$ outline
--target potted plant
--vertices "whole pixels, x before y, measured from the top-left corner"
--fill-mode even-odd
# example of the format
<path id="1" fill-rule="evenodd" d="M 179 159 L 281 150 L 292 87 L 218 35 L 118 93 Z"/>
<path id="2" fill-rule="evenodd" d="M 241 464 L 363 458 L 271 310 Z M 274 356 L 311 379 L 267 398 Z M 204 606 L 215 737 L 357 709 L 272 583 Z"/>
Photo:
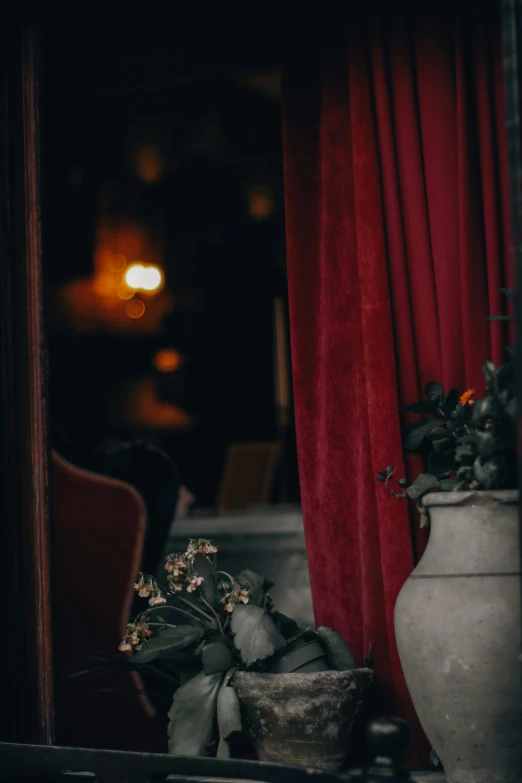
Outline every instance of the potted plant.
<path id="1" fill-rule="evenodd" d="M 303 764 L 328 769 L 340 769 L 348 751 L 354 722 L 365 702 L 365 695 L 372 683 L 372 670 L 357 668 L 346 642 L 329 628 L 306 629 L 274 609 L 269 590 L 273 583 L 248 568 L 235 577 L 216 568 L 217 548 L 207 539 L 190 540 L 186 552 L 169 555 L 166 560 L 166 586 L 162 588 L 154 577 L 140 574 L 135 589 L 149 606 L 128 625 L 119 650 L 130 655 L 136 667 L 148 666 L 155 662 L 174 667 L 180 680 L 169 713 L 169 752 L 175 755 L 203 755 L 208 752 L 217 725 L 219 757 L 231 757 L 230 743 L 245 730 L 261 760 Z"/>
<path id="2" fill-rule="evenodd" d="M 514 783 L 522 778 L 522 722 L 520 542 L 517 481 L 517 419 L 513 363 L 496 367 L 489 361 L 484 362 L 485 392 L 478 400 L 474 390 L 444 392 L 442 385 L 434 382 L 425 387 L 426 398 L 406 408 L 421 417 L 407 429 L 404 447 L 424 455 L 428 469 L 409 484 L 400 478 L 397 490 L 390 485 L 396 471 L 391 465 L 377 476 L 396 497 L 416 500 L 421 514 L 421 524 L 430 526 L 429 544 L 422 558 L 400 592 L 395 609 L 395 629 L 401 664 L 419 719 L 451 783 Z"/>

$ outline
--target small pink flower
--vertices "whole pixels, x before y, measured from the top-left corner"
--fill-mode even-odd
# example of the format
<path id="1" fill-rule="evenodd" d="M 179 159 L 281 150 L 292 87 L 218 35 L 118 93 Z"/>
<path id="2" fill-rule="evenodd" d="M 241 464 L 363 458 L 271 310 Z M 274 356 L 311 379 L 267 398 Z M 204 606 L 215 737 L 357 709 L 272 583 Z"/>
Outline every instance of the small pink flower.
<path id="1" fill-rule="evenodd" d="M 221 600 L 225 605 L 224 609 L 228 612 L 232 612 L 235 605 L 239 603 L 247 604 L 249 601 L 249 590 L 246 588 L 242 588 L 237 582 L 231 592 L 225 594 Z"/>
<path id="2" fill-rule="evenodd" d="M 211 544 L 211 542 L 207 540 L 199 541 L 199 548 L 198 550 L 200 554 L 209 555 L 216 554 L 218 550 L 215 546 Z"/>
<path id="3" fill-rule="evenodd" d="M 149 641 L 152 633 L 148 625 L 148 616 L 142 615 L 133 622 L 127 625 L 124 636 L 120 644 L 119 649 L 122 652 L 127 652 L 142 649 L 143 643 Z"/>
<path id="4" fill-rule="evenodd" d="M 182 555 L 176 553 L 168 556 L 165 563 L 165 570 L 170 573 L 172 573 L 177 576 L 181 574 L 187 567 Z"/>
<path id="5" fill-rule="evenodd" d="M 195 591 L 196 589 L 200 587 L 204 580 L 203 577 L 202 577 L 195 575 L 191 580 L 188 586 L 187 587 L 187 591 L 191 593 Z"/>
<path id="6" fill-rule="evenodd" d="M 162 594 L 160 590 L 158 590 L 158 593 L 150 598 L 149 603 L 150 606 L 156 606 L 166 604 L 166 599 Z"/>
<path id="7" fill-rule="evenodd" d="M 137 591 L 139 596 L 143 598 L 149 598 L 155 591 L 157 587 L 152 577 L 144 577 L 143 573 L 139 574 L 140 579 L 134 586 L 135 590 Z"/>
<path id="8" fill-rule="evenodd" d="M 168 576 L 169 590 L 171 593 L 180 592 L 187 580 L 186 574 L 182 571 L 177 573 L 171 572 Z"/>

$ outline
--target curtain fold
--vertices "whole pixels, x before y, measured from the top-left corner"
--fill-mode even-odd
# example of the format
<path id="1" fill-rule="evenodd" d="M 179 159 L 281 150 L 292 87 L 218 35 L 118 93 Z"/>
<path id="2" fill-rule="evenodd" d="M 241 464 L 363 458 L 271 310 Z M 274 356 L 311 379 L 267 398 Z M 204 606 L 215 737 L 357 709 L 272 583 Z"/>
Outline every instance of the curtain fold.
<path id="1" fill-rule="evenodd" d="M 367 3 L 330 2 L 296 10 L 288 4 L 285 17 L 284 142 L 288 268 L 294 391 L 302 499 L 316 621 L 334 628 L 347 639 L 360 663 L 371 644 L 378 684 L 375 711 L 399 713 L 412 723 L 413 737 L 410 762 L 426 763 L 429 750 L 410 701 L 395 647 L 392 616 L 397 595 L 425 546 L 425 531 L 419 532 L 417 515 L 374 480 L 378 471 L 393 463 L 402 475 L 420 467 L 416 457 L 404 461 L 400 434 L 407 421 L 402 406 L 419 398 L 427 381 L 440 380 L 447 387 L 483 389 L 481 366 L 483 359 L 503 360 L 504 325 L 486 321 L 486 315 L 502 312 L 505 307 L 500 288 L 511 283 L 505 251 L 508 246 L 507 179 L 499 24 L 495 2 L 484 0 L 473 5 L 429 0 L 419 3 L 373 0 Z"/>

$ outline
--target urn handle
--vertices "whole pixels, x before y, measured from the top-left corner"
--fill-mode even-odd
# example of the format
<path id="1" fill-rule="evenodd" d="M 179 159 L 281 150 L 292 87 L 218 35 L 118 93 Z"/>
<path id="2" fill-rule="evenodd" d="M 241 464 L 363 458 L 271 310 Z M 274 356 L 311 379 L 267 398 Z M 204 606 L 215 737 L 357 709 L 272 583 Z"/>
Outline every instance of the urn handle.
<path id="1" fill-rule="evenodd" d="M 408 771 L 401 763 L 402 756 L 409 743 L 410 732 L 408 723 L 398 718 L 372 720 L 368 726 L 366 732 L 367 743 L 371 753 L 372 761 L 365 771 L 364 778 L 365 783 L 394 783 L 408 780 L 413 783 Z"/>

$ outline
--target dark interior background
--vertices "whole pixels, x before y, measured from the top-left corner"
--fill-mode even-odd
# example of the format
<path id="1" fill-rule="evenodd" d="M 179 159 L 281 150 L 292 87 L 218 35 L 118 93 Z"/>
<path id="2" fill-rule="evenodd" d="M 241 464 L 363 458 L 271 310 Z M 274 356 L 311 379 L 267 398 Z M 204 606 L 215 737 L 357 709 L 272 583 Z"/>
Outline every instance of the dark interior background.
<path id="1" fill-rule="evenodd" d="M 198 506 L 214 505 L 227 445 L 233 442 L 274 441 L 278 436 L 274 390 L 273 297 L 286 297 L 280 72 L 282 56 L 282 26 L 278 4 L 200 3 L 86 3 L 48 16 L 44 32 L 43 201 L 44 207 L 44 250 L 50 356 L 50 391 L 53 446 L 67 458 L 88 466 L 89 456 L 101 442 L 144 440 L 164 448 L 176 461 L 184 484 L 195 494 Z M 75 309 L 83 308 L 75 285 L 94 276 L 98 229 L 103 222 L 137 227 L 160 249 L 166 293 L 172 302 L 156 325 L 142 331 L 133 323 L 113 325 L 100 319 L 85 327 L 75 321 Z M 119 414 L 128 389 L 144 380 L 153 384 L 157 403 L 175 407 L 185 424 L 173 428 L 128 422 Z M 285 459 L 284 488 L 275 489 L 273 499 L 299 500 L 293 423 Z M 176 372 L 161 372 L 153 365 L 158 351 L 167 348 L 183 358 Z M 152 173 L 143 180 L 136 162 L 144 150 L 152 155 Z M 63 317 L 68 306 L 73 318 Z"/>

